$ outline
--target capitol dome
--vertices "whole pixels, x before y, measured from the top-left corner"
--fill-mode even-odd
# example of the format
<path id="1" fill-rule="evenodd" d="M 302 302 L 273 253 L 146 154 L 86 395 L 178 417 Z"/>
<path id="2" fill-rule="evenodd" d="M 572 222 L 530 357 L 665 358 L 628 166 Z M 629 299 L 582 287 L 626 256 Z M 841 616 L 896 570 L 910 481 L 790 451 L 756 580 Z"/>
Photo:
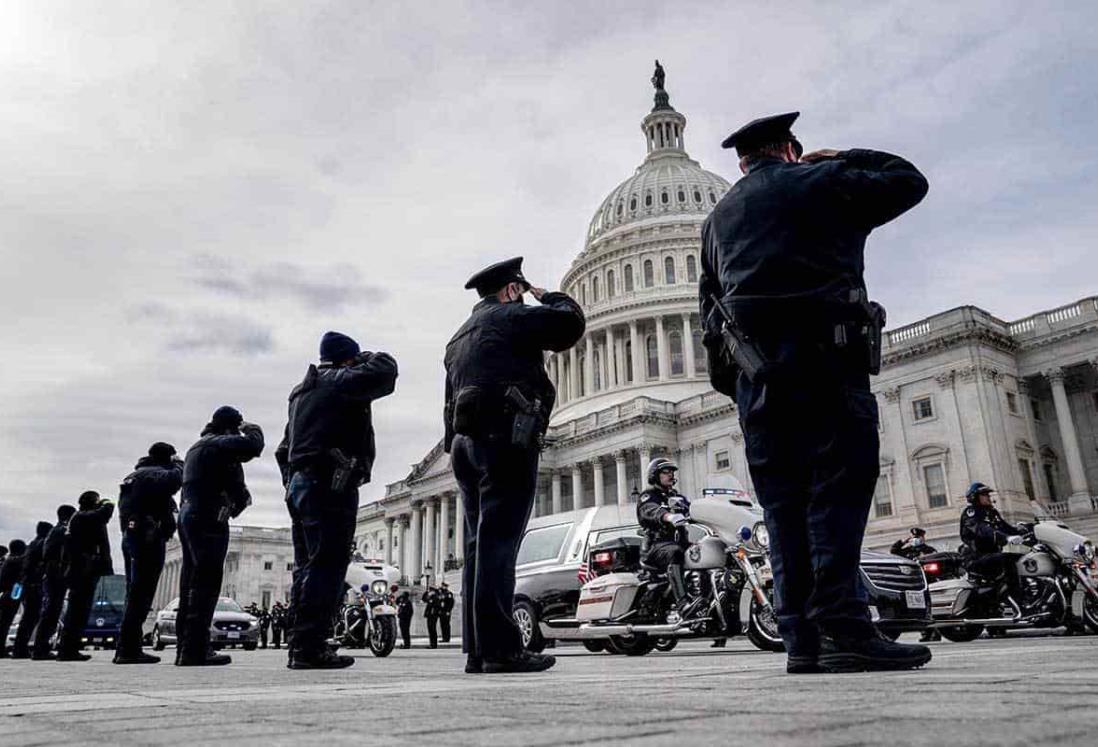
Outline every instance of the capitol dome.
<path id="1" fill-rule="evenodd" d="M 672 403 L 709 390 L 704 351 L 701 347 L 697 296 L 701 224 L 729 187 L 729 181 L 702 168 L 685 150 L 686 118 L 671 106 L 660 67 L 651 81 L 656 88 L 654 107 L 640 123 L 647 150 L 641 165 L 604 198 L 590 222 L 584 247 L 563 277 L 560 288 L 578 300 L 587 315 L 588 327 L 584 338 L 573 350 L 550 357 L 549 370 L 558 391 L 558 406 L 552 419 L 555 424 L 643 395 Z"/>

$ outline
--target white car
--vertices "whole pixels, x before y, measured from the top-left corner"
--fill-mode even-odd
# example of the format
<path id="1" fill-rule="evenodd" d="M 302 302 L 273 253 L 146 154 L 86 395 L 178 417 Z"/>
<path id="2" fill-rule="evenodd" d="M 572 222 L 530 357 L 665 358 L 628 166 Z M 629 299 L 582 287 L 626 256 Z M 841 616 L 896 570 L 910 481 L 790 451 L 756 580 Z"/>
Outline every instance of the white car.
<path id="1" fill-rule="evenodd" d="M 260 631 L 257 618 L 243 610 L 236 601 L 228 597 L 219 597 L 210 628 L 210 643 L 215 647 L 241 646 L 246 650 L 253 650 L 257 648 Z M 152 633 L 153 648 L 159 651 L 169 644 L 177 644 L 176 620 L 179 607 L 179 599 L 175 598 L 157 614 Z"/>

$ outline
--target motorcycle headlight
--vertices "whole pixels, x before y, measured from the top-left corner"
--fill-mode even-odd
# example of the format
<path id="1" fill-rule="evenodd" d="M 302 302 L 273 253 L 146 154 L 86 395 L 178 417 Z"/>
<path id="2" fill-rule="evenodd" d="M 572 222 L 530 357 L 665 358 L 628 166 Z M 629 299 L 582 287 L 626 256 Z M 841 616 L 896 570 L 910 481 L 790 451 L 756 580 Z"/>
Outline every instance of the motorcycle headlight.
<path id="1" fill-rule="evenodd" d="M 385 595 L 388 589 L 388 582 L 380 579 L 372 582 L 371 589 L 372 593 L 379 596 Z"/>
<path id="2" fill-rule="evenodd" d="M 754 525 L 752 531 L 753 539 L 764 551 L 768 551 L 769 547 L 769 532 L 764 522 L 760 521 Z"/>

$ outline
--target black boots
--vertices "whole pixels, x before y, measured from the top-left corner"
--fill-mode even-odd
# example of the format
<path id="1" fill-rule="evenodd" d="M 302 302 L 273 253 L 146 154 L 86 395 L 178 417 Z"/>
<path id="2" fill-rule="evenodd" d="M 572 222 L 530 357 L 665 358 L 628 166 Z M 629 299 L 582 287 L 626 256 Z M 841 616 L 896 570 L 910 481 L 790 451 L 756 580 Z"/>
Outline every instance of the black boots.
<path id="1" fill-rule="evenodd" d="M 155 664 L 160 662 L 160 657 L 148 654 L 139 649 L 135 652 L 125 653 L 117 650 L 113 660 L 113 664 Z"/>
<path id="2" fill-rule="evenodd" d="M 293 650 L 286 666 L 291 669 L 340 669 L 352 666 L 355 662 L 355 657 L 338 655 L 326 647 L 312 652 Z"/>
<path id="3" fill-rule="evenodd" d="M 821 636 L 818 664 L 824 671 L 833 673 L 871 671 L 905 670 L 921 667 L 930 661 L 932 657 L 931 651 L 928 647 L 917 644 L 903 644 L 894 642 L 877 634 L 864 638 L 856 638 L 834 635 L 825 635 Z"/>
<path id="4" fill-rule="evenodd" d="M 544 671 L 554 666 L 556 662 L 555 657 L 550 655 L 536 654 L 525 651 L 522 651 L 507 657 L 499 659 L 491 659 L 485 658 L 482 662 L 482 673 L 506 673 L 539 672 Z"/>

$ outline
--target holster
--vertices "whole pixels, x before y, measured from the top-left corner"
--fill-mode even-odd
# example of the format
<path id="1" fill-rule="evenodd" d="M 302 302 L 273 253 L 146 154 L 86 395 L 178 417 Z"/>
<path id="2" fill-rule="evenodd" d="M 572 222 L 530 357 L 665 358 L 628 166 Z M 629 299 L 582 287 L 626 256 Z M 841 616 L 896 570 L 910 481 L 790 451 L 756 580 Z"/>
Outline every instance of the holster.
<path id="1" fill-rule="evenodd" d="M 333 492 L 342 493 L 353 487 L 358 487 L 358 458 L 348 457 L 339 449 L 331 449 L 330 454 L 333 466 L 330 487 Z"/>
<path id="2" fill-rule="evenodd" d="M 541 440 L 544 430 L 544 424 L 541 403 L 539 399 L 528 400 L 517 387 L 512 385 L 505 391 L 505 401 L 509 409 L 514 411 L 511 433 L 511 442 L 513 446 L 526 449 L 533 448 L 541 448 Z"/>

